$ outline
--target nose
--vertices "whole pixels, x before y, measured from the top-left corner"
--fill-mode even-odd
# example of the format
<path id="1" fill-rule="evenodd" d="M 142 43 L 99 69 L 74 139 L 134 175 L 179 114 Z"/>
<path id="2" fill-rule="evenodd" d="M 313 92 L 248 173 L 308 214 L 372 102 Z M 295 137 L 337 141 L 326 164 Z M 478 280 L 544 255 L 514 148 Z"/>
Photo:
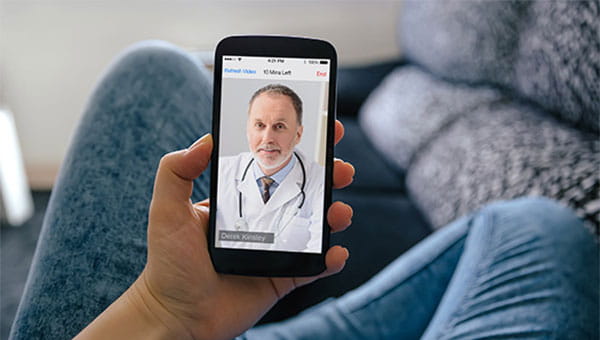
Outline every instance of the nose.
<path id="1" fill-rule="evenodd" d="M 275 132 L 274 132 L 272 128 L 266 128 L 268 129 L 264 129 L 262 135 L 263 143 L 270 143 L 274 141 Z"/>

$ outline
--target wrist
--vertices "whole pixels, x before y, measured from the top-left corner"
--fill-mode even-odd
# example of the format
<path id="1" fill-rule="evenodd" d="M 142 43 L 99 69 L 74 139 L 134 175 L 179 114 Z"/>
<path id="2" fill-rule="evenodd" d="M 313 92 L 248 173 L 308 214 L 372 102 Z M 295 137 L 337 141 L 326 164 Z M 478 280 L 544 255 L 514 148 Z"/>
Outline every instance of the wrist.
<path id="1" fill-rule="evenodd" d="M 188 332 L 180 320 L 161 303 L 151 289 L 147 281 L 146 275 L 144 270 L 135 282 L 123 295 L 136 314 L 144 324 L 148 325 L 157 339 L 193 339 L 192 335 Z"/>
<path id="2" fill-rule="evenodd" d="M 116 300 L 75 338 L 76 340 L 87 339 L 192 339 L 191 335 L 185 329 L 179 320 L 164 307 L 151 293 L 145 281 L 144 272 L 134 283 Z"/>

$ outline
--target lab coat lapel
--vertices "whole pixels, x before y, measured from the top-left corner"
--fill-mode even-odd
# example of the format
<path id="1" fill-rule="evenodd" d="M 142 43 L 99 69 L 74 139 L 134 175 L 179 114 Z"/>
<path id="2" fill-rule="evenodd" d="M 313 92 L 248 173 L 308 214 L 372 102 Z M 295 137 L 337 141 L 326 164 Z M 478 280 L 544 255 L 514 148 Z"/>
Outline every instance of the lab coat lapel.
<path id="1" fill-rule="evenodd" d="M 244 200 L 245 204 L 251 203 L 248 209 L 250 215 L 252 210 L 263 205 L 260 193 L 258 186 L 255 181 L 253 172 L 251 167 L 249 168 L 244 180 L 242 182 L 243 173 L 248 164 L 252 158 L 250 157 L 245 157 L 245 159 L 239 164 L 236 178 L 237 186 L 237 190 L 242 193 Z M 257 201 L 261 204 L 256 203 Z"/>

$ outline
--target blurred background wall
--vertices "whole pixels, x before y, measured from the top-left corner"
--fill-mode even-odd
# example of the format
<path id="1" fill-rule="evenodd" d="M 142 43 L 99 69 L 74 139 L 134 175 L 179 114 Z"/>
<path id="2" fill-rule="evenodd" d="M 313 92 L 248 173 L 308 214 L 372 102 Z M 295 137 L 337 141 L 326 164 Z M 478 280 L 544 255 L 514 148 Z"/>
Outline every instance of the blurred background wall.
<path id="1" fill-rule="evenodd" d="M 246 1 L 240 0 L 222 1 L 162 0 L 134 1 L 0 0 L 0 104 L 8 107 L 14 115 L 28 178 L 32 188 L 49 188 L 52 184 L 89 95 L 103 71 L 115 55 L 131 43 L 145 39 L 164 39 L 196 53 L 200 58 L 210 59 L 210 53 L 221 38 L 233 34 L 286 34 L 318 37 L 331 41 L 337 48 L 341 65 L 345 66 L 372 62 L 393 58 L 399 54 L 396 42 L 396 21 L 401 5 L 399 1 Z"/>

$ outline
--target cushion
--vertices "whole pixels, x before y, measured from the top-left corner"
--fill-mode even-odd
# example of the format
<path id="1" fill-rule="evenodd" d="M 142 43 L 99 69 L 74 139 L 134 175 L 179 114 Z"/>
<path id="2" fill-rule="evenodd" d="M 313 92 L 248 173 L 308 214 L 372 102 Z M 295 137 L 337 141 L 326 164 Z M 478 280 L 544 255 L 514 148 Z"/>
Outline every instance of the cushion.
<path id="1" fill-rule="evenodd" d="M 543 108 L 579 128 L 596 132 L 600 131 L 600 86 L 598 82 L 600 71 L 600 27 L 598 19 L 600 13 L 598 1 L 493 1 L 481 0 L 419 1 L 407 0 L 400 18 L 399 33 L 400 45 L 406 58 L 424 67 L 438 77 L 475 84 L 491 84 L 513 91 L 516 95 L 535 102 Z"/>
<path id="2" fill-rule="evenodd" d="M 389 72 L 402 64 L 402 60 L 388 60 L 390 61 L 378 62 L 373 64 L 354 66 L 346 66 L 338 68 L 337 77 L 337 107 L 336 109 L 338 117 L 357 117 L 359 109 L 368 96 L 379 84 Z"/>
<path id="3" fill-rule="evenodd" d="M 466 85 L 453 84 L 435 78 L 416 67 L 399 67 L 389 75 L 363 105 L 360 117 L 360 124 L 368 138 L 380 152 L 399 169 L 407 169 L 414 154 L 425 145 L 443 129 L 450 124 L 460 116 L 475 109 L 480 105 L 500 99 L 502 95 L 497 91 L 487 87 L 476 88 Z"/>
<path id="4" fill-rule="evenodd" d="M 491 201 L 530 195 L 542 195 L 553 198 L 571 207 L 598 233 L 600 204 L 599 194 L 600 186 L 597 171 L 600 166 L 600 142 L 595 133 L 583 131 L 557 120 L 533 104 L 520 101 L 500 91 L 486 87 L 457 84 L 435 78 L 415 67 L 403 67 L 391 73 L 372 94 L 363 107 L 360 114 L 361 127 L 377 149 L 398 167 L 405 170 L 407 190 L 433 227 L 438 228 L 465 214 L 469 213 Z"/>
<path id="5" fill-rule="evenodd" d="M 428 144 L 416 157 L 407 174 L 407 187 L 413 198 L 434 227 L 440 227 L 462 215 L 469 213 L 494 200 L 515 198 L 522 196 L 544 196 L 553 198 L 575 210 L 576 214 L 586 220 L 598 235 L 600 222 L 600 179 L 597 172 L 600 167 L 600 142 L 593 133 L 585 133 L 561 123 L 534 108 L 510 101 L 490 103 L 460 118 Z"/>

